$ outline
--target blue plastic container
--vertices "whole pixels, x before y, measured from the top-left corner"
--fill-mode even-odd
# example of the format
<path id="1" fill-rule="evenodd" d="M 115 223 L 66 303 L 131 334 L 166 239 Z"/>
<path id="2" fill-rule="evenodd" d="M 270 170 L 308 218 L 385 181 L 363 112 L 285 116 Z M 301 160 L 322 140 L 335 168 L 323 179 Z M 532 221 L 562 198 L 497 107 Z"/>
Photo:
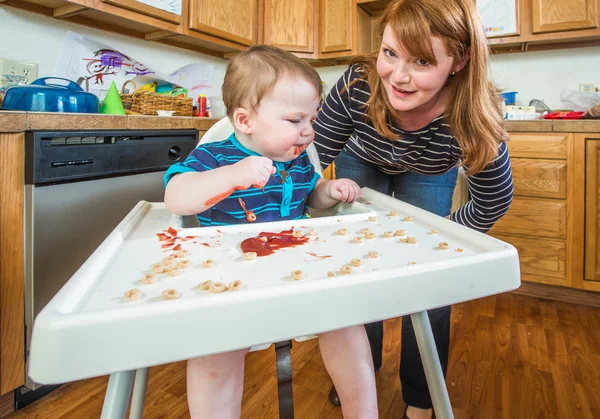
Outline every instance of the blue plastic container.
<path id="1" fill-rule="evenodd" d="M 517 92 L 504 92 L 500 94 L 500 95 L 504 101 L 507 106 L 514 106 L 515 104 Z"/>
<path id="2" fill-rule="evenodd" d="M 97 113 L 99 108 L 99 100 L 97 96 L 91 93 L 85 91 L 76 83 L 67 79 L 53 77 L 39 78 L 28 85 L 11 87 L 6 92 L 2 105 L 2 109 L 11 110 L 46 112 L 94 113 Z M 61 80 L 67 84 L 48 83 L 47 80 Z"/>

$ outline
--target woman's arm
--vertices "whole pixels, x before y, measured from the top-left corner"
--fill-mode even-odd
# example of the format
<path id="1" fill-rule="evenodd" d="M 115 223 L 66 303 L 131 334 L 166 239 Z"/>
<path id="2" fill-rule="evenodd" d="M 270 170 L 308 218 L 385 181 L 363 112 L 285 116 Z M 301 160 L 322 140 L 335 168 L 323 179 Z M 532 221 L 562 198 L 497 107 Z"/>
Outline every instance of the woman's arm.
<path id="1" fill-rule="evenodd" d="M 315 131 L 314 143 L 319 154 L 321 165 L 323 169 L 327 168 L 333 161 L 345 146 L 349 138 L 354 131 L 354 124 L 352 118 L 350 106 L 350 98 L 351 90 L 347 86 L 357 75 L 354 68 L 349 68 L 336 83 L 329 93 L 321 109 L 313 126 Z"/>
<path id="2" fill-rule="evenodd" d="M 467 178 L 471 200 L 451 215 L 451 220 L 481 232 L 485 233 L 508 211 L 513 195 L 513 186 L 511 166 L 506 143 L 500 143 L 498 157 L 482 171 Z"/>

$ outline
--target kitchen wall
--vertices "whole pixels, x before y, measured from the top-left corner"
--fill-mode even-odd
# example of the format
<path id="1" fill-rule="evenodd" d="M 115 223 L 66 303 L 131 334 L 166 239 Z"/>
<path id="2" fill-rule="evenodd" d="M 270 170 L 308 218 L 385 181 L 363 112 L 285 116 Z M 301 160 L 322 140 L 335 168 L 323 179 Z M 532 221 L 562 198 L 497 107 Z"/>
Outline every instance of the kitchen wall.
<path id="1" fill-rule="evenodd" d="M 177 48 L 123 36 L 64 22 L 43 16 L 0 5 L 0 57 L 21 60 L 28 60 L 39 64 L 39 77 L 53 74 L 65 35 L 69 30 L 97 39 L 141 61 L 162 72 L 169 73 L 184 65 L 194 62 L 207 62 L 216 65 L 210 95 L 219 95 L 227 61 L 225 60 Z M 498 55 L 494 56 L 491 70 L 493 79 L 499 87 L 508 91 L 518 91 L 517 104 L 526 105 L 533 98 L 542 99 L 552 108 L 560 108 L 564 106 L 560 100 L 561 90 L 566 89 L 578 90 L 579 83 L 592 83 L 600 87 L 600 47 L 587 47 L 561 50 Z M 318 69 L 329 90 L 347 67 L 337 66 Z"/>
<path id="2" fill-rule="evenodd" d="M 600 88 L 600 47 L 588 47 L 549 51 L 493 55 L 492 59 L 491 72 L 492 77 L 497 86 L 506 91 L 518 91 L 516 105 L 528 105 L 531 99 L 541 99 L 551 108 L 556 109 L 564 107 L 560 99 L 562 89 L 579 90 L 579 84 L 594 84 Z M 332 87 L 347 67 L 342 66 L 319 69 L 327 91 Z"/>
<path id="3" fill-rule="evenodd" d="M 212 88 L 208 95 L 220 96 L 227 60 L 157 43 L 152 43 L 139 39 L 120 35 L 60 21 L 55 19 L 9 7 L 0 5 L 0 57 L 15 60 L 31 61 L 38 64 L 38 77 L 53 75 L 57 61 L 61 51 L 65 36 L 69 30 L 94 39 L 110 46 L 161 72 L 169 74 L 187 64 L 198 62 L 214 64 L 215 68 L 212 84 Z"/>

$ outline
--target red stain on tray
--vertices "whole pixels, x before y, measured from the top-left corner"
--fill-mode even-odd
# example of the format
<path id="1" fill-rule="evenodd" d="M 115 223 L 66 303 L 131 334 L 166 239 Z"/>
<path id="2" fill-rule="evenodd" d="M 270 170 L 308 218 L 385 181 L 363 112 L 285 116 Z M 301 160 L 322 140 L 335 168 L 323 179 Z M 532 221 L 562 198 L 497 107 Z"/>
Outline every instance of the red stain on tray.
<path id="1" fill-rule="evenodd" d="M 316 258 L 321 259 L 331 258 L 333 256 L 331 255 L 317 255 L 316 253 L 312 252 L 305 252 L 308 254 Z"/>
<path id="2" fill-rule="evenodd" d="M 307 243 L 309 239 L 306 237 L 292 237 L 292 229 L 279 232 L 281 233 L 267 232 L 262 232 L 256 237 L 249 238 L 241 242 L 241 248 L 243 252 L 256 252 L 258 256 L 266 256 L 272 254 L 277 250 L 284 248 L 293 247 Z"/>

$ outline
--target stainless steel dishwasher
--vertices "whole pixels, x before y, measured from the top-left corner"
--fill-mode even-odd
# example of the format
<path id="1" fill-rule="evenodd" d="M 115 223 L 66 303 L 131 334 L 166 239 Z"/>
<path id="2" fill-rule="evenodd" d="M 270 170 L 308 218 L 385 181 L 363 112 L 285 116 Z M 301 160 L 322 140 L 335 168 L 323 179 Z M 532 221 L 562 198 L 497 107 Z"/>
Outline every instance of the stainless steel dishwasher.
<path id="1" fill-rule="evenodd" d="M 198 143 L 197 130 L 149 131 L 27 132 L 26 137 L 25 247 L 26 349 L 29 345 L 34 318 L 114 228 L 140 200 L 162 203 L 164 194 L 163 175 L 166 169 L 176 161 L 184 159 Z M 36 386 L 26 376 L 26 387 L 33 390 Z"/>

